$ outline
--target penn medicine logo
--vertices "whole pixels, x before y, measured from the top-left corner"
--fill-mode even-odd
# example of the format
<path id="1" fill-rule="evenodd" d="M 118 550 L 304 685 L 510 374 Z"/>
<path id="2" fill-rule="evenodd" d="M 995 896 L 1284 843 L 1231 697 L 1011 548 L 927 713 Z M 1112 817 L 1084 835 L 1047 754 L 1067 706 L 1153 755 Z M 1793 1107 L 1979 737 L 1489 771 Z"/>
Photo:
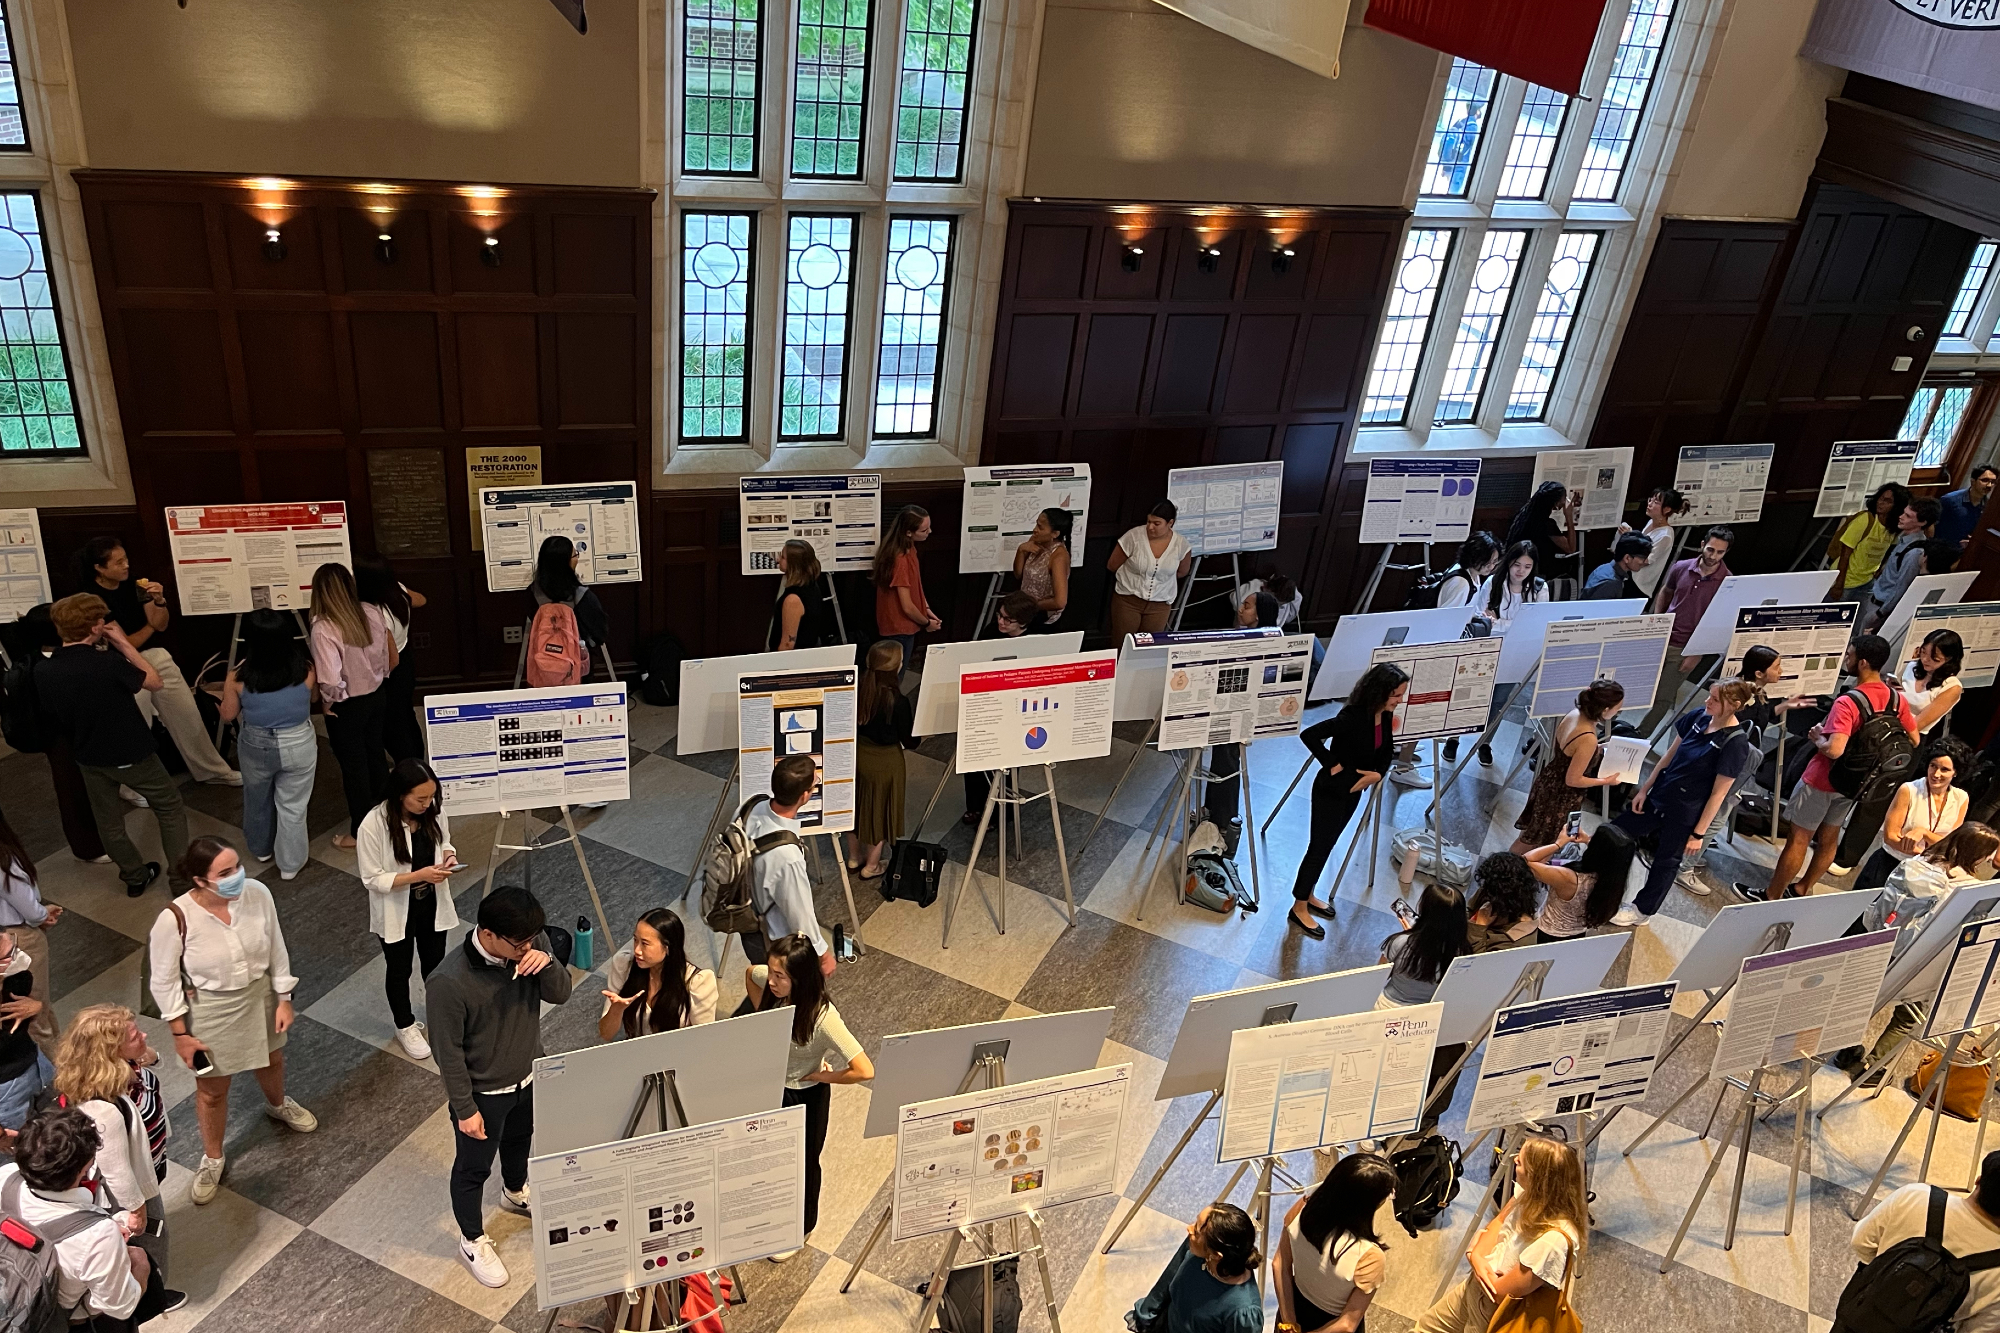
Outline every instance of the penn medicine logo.
<path id="1" fill-rule="evenodd" d="M 2000 30 L 2000 0 L 1890 0 L 1896 7 L 1922 20 L 1945 27 L 1968 30 Z"/>

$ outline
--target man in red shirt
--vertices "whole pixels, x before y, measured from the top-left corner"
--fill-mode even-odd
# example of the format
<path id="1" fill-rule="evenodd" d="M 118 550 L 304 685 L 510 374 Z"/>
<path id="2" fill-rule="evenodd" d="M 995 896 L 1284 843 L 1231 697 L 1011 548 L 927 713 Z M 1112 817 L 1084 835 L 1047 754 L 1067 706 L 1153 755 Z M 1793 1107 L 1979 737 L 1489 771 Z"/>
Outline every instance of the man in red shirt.
<path id="1" fill-rule="evenodd" d="M 1836 791 L 1832 777 L 1833 763 L 1844 754 L 1852 736 L 1864 719 L 1847 691 L 1836 700 L 1827 718 L 1807 733 L 1816 750 L 1787 801 L 1786 812 L 1792 829 L 1768 885 L 1761 890 L 1739 881 L 1734 886 L 1737 893 L 1750 901 L 1811 895 L 1818 880 L 1832 862 L 1844 827 L 1853 812 L 1855 800 Z M 1848 645 L 1842 672 L 1855 675 L 1857 690 L 1875 712 L 1893 710 L 1913 745 L 1919 742 L 1914 719 L 1906 697 L 1881 675 L 1892 654 L 1889 643 L 1878 635 L 1860 635 Z M 1792 878 L 1806 862 L 1809 841 L 1812 858 L 1803 878 L 1794 886 Z"/>
<path id="2" fill-rule="evenodd" d="M 1684 656 L 1682 652 L 1724 580 L 1731 574 L 1724 560 L 1733 542 L 1733 530 L 1722 525 L 1709 528 L 1695 558 L 1674 562 L 1660 582 L 1649 610 L 1652 614 L 1673 614 L 1674 622 L 1653 699 L 1646 715 L 1632 728 L 1618 727 L 1619 734 L 1650 736 L 1673 711 L 1683 684 L 1698 678 L 1714 662 L 1712 657 Z"/>

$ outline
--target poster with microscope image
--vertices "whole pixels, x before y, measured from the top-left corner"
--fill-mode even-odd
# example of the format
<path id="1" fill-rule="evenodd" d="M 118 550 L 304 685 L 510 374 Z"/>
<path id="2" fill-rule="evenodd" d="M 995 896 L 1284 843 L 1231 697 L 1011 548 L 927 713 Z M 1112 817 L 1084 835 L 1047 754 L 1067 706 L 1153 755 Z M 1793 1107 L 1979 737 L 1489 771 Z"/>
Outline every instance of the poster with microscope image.
<path id="1" fill-rule="evenodd" d="M 838 833 L 855 828 L 857 715 L 856 710 L 856 668 L 850 667 L 775 673 L 752 672 L 739 674 L 739 756 L 742 790 L 747 797 L 771 792 L 772 766 L 786 758 L 804 754 L 815 762 L 816 781 L 797 818 L 809 832 Z"/>

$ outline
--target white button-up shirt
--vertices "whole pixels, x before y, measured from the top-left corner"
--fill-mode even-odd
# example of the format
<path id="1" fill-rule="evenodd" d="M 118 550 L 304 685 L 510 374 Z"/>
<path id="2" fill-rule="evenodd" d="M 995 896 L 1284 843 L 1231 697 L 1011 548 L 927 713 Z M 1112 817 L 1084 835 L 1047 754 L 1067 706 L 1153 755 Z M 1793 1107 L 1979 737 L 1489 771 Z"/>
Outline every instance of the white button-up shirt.
<path id="1" fill-rule="evenodd" d="M 91 1225 L 55 1245 L 59 1273 L 58 1298 L 65 1310 L 76 1311 L 80 1305 L 88 1312 L 122 1320 L 132 1315 L 145 1290 L 133 1274 L 124 1236 L 108 1215 L 103 1222 Z M 42 1193 L 30 1189 L 24 1179 L 18 1182 L 20 1220 L 33 1227 L 58 1221 L 81 1209 L 104 1207 L 87 1188 Z M 9 1162 L 0 1172 L 0 1190 L 19 1176 L 18 1166 Z"/>
<path id="2" fill-rule="evenodd" d="M 161 911 L 149 936 L 152 971 L 149 984 L 164 1021 L 183 1015 L 188 1008 L 179 975 L 183 967 L 197 990 L 216 992 L 240 990 L 267 973 L 277 996 L 288 997 L 299 983 L 291 971 L 288 951 L 269 890 L 259 880 L 247 879 L 242 895 L 230 905 L 231 921 L 226 924 L 195 902 L 191 893 L 175 899 L 188 923 L 185 952 L 172 911 Z"/>

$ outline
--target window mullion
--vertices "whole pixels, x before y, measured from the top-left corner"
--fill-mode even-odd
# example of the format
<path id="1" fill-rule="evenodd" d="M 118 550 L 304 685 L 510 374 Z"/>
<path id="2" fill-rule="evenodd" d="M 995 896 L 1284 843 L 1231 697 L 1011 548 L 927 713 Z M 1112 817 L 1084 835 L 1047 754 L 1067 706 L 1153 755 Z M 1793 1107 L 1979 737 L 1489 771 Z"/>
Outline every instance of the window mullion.
<path id="1" fill-rule="evenodd" d="M 1498 80 L 1488 113 L 1489 120 L 1473 171 L 1467 198 L 1484 208 L 1490 208 L 1495 200 L 1527 86 L 1520 78 L 1502 75 Z"/>
<path id="2" fill-rule="evenodd" d="M 1554 224 L 1533 228 L 1524 249 L 1507 308 L 1506 318 L 1492 352 L 1490 364 L 1473 420 L 1481 429 L 1497 435 L 1504 423 L 1504 416 L 1527 339 L 1531 333 L 1542 288 L 1548 276 L 1561 228 Z"/>
<path id="3" fill-rule="evenodd" d="M 1975 302 L 1963 336 L 1983 353 L 1993 341 L 1996 324 L 2000 324 L 2000 260 L 1996 260 L 1994 271 L 1988 274 L 1981 293 Z"/>
<path id="4" fill-rule="evenodd" d="M 1445 280 L 1441 286 L 1427 341 L 1405 416 L 1410 430 L 1426 438 L 1432 427 L 1445 378 L 1488 227 L 1484 222 L 1468 224 L 1459 229 Z"/>
<path id="5" fill-rule="evenodd" d="M 763 127 L 760 138 L 758 163 L 760 180 L 774 183 L 781 194 L 790 177 L 798 41 L 796 0 L 760 0 L 763 13 L 761 59 L 759 78 Z M 764 219 L 766 232 L 782 232 L 787 222 L 781 215 L 767 214 Z M 782 259 L 784 248 L 781 239 L 777 252 Z M 763 272 L 782 272 L 782 265 L 777 269 L 765 268 Z"/>
<path id="6" fill-rule="evenodd" d="M 878 206 L 862 211 L 856 239 L 853 298 L 849 334 L 848 371 L 848 410 L 845 437 L 858 459 L 865 458 L 874 430 L 874 415 L 879 356 L 887 231 L 886 212 Z M 895 0 L 877 0 L 877 22 Z"/>
<path id="7" fill-rule="evenodd" d="M 1605 89 L 1609 81 L 1631 0 L 1607 0 L 1581 85 L 1588 99 L 1573 99 L 1547 184 L 1544 200 L 1559 212 L 1568 210 L 1585 158 Z"/>

